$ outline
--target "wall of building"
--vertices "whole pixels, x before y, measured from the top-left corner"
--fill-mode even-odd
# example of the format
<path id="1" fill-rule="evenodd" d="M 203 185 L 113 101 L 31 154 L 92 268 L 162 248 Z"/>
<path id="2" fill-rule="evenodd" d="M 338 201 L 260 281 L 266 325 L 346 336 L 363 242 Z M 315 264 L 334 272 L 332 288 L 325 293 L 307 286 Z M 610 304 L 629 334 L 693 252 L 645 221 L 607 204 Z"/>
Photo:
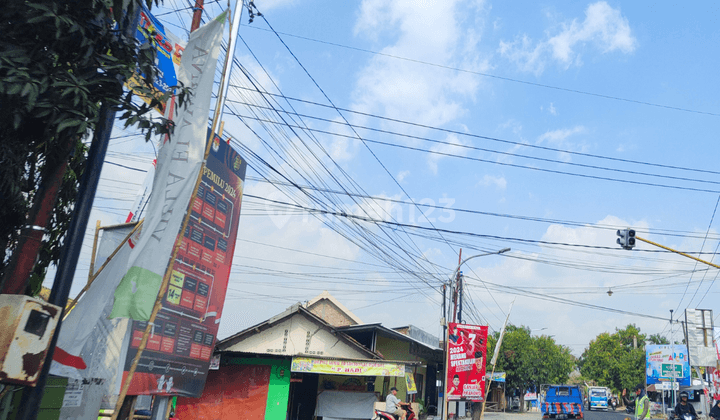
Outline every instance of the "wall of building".
<path id="1" fill-rule="evenodd" d="M 291 359 L 264 359 L 232 357 L 228 357 L 224 362 L 228 365 L 259 365 L 270 366 L 271 370 L 269 380 L 267 400 L 265 415 L 265 420 L 285 420 L 287 415 L 290 381 L 290 373 Z"/>
<path id="2" fill-rule="evenodd" d="M 327 299 L 323 299 L 308 307 L 308 310 L 329 324 L 335 326 L 345 326 L 354 325 L 357 323 L 351 319 L 341 310 L 335 305 Z"/>
<path id="3" fill-rule="evenodd" d="M 325 328 L 301 314 L 295 314 L 287 319 L 274 325 L 267 329 L 249 336 L 227 348 L 226 351 L 258 354 L 279 355 L 291 356 L 301 354 L 311 357 L 315 355 L 319 356 L 352 359 L 363 359 L 368 357 L 367 353 L 343 340 L 329 331 L 329 327 Z"/>
<path id="4" fill-rule="evenodd" d="M 378 336 L 376 341 L 377 349 L 384 357 L 386 360 L 424 362 L 421 357 L 411 354 L 410 350 L 411 344 L 408 342 L 382 336 Z M 408 401 L 407 386 L 405 378 L 397 377 L 377 377 L 375 384 L 375 392 L 380 393 L 384 400 L 391 387 L 396 387 L 398 391 L 397 397 L 404 401 Z M 406 366 L 406 370 L 413 373 L 416 383 L 416 387 L 422 398 L 425 398 L 424 392 L 427 375 L 427 368 L 423 366 Z M 422 375 L 422 381 L 416 374 Z"/>
<path id="5" fill-rule="evenodd" d="M 245 420 L 285 420 L 287 416 L 290 381 L 290 359 L 231 358 L 223 359 L 219 370 L 210 371 L 203 393 L 199 399 L 178 397 L 176 417 L 180 419 L 217 418 L 236 418 L 240 412 Z"/>

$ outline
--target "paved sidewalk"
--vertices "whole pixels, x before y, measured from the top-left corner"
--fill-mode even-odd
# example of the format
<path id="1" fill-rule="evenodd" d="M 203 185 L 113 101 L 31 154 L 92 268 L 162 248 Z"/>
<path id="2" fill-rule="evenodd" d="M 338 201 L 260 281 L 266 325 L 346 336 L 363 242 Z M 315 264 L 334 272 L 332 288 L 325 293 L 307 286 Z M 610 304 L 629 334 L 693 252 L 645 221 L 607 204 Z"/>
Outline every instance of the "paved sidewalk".
<path id="1" fill-rule="evenodd" d="M 484 412 L 484 420 L 538 420 L 542 418 L 541 412 L 525 412 L 521 413 L 517 412 Z"/>
<path id="2" fill-rule="evenodd" d="M 484 420 L 539 420 L 543 417 L 540 412 L 525 412 L 521 413 L 515 412 L 484 412 Z M 459 417 L 458 420 L 471 420 L 471 417 Z M 428 416 L 428 420 L 432 417 L 433 416 Z M 437 417 L 435 419 L 437 420 L 441 417 Z"/>

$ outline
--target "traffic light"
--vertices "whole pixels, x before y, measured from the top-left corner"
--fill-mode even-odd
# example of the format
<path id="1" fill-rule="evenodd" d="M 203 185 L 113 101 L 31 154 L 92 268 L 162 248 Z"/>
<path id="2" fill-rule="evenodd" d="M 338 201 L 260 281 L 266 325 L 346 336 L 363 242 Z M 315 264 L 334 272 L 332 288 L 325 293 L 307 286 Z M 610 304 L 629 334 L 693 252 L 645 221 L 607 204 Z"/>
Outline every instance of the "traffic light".
<path id="1" fill-rule="evenodd" d="M 636 241 L 635 235 L 635 231 L 632 229 L 624 229 L 622 230 L 618 230 L 617 233 L 618 237 L 617 242 L 623 248 L 628 250 L 632 249 L 635 245 Z"/>

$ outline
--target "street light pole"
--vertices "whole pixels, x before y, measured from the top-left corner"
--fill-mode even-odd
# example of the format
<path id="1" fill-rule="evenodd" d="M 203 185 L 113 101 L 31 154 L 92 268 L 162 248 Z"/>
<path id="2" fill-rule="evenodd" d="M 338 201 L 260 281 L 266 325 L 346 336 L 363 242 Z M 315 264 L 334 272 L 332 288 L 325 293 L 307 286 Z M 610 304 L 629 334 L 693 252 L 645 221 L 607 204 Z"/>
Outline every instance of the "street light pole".
<path id="1" fill-rule="evenodd" d="M 447 409 L 448 409 L 447 390 L 447 374 L 449 366 L 448 349 L 448 345 L 449 335 L 446 322 L 444 322 L 444 365 L 442 413 L 442 420 L 447 420 L 448 416 Z M 510 251 L 510 248 L 505 248 L 495 252 L 490 252 L 472 256 L 460 261 L 457 267 L 448 280 L 448 284 L 451 285 L 453 280 L 456 278 L 463 264 L 472 259 L 484 256 L 500 254 Z M 446 288 L 444 284 L 442 288 Z M 448 317 L 444 319 L 450 319 Z"/>
<path id="2" fill-rule="evenodd" d="M 671 365 L 672 371 L 671 393 L 672 397 L 672 406 L 674 407 L 676 403 L 675 382 L 676 384 L 676 372 L 675 368 L 676 358 L 674 352 L 675 344 L 674 346 L 673 327 L 673 309 L 670 309 L 670 330 L 671 352 L 671 356 L 673 360 Z"/>

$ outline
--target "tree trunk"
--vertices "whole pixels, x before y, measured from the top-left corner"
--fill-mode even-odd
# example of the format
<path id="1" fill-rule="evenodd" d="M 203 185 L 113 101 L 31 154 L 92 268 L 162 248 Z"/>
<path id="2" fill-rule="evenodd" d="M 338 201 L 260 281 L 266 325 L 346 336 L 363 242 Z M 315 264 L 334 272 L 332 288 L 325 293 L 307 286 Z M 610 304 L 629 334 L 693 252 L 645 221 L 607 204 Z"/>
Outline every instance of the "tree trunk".
<path id="1" fill-rule="evenodd" d="M 68 164 L 70 153 L 76 141 L 73 137 L 68 137 L 64 142 L 58 152 L 58 159 L 47 162 L 43 172 L 41 183 L 35 196 L 33 205 L 28 214 L 26 225 L 22 228 L 18 243 L 12 254 L 6 267 L 4 275 L 0 281 L 0 288 L 3 294 L 25 294 L 33 268 L 42 244 L 42 239 L 45 233 L 45 228 L 49 225 Z"/>

